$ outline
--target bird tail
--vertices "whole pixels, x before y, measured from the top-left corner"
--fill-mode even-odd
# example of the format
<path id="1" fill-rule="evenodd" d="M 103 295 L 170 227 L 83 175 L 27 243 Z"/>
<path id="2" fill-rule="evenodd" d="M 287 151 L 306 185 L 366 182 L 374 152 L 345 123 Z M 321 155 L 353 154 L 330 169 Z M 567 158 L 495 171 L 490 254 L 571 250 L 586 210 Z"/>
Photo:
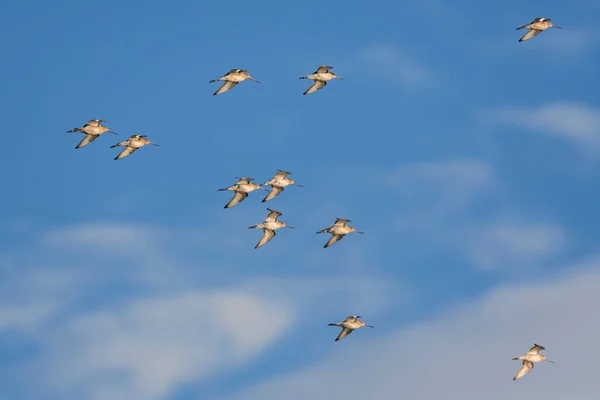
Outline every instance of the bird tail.
<path id="1" fill-rule="evenodd" d="M 518 359 L 520 358 L 516 357 L 511 360 L 520 360 Z"/>
<path id="2" fill-rule="evenodd" d="M 323 229 L 315 233 L 319 234 L 322 233 L 327 233 L 329 228 L 325 228 L 327 229 Z"/>
<path id="3" fill-rule="evenodd" d="M 83 129 L 79 128 L 74 128 L 71 130 L 67 131 L 67 133 L 78 132 L 84 132 Z"/>

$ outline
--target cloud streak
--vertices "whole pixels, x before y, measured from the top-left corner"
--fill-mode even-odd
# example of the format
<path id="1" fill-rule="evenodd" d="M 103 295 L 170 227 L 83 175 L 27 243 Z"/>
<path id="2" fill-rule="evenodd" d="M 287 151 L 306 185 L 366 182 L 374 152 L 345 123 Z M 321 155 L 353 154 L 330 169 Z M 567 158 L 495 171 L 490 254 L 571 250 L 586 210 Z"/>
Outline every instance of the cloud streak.
<path id="1" fill-rule="evenodd" d="M 352 400 L 397 396 L 409 398 L 447 398 L 450 392 L 453 398 L 468 400 L 480 398 L 483 392 L 489 400 L 501 400 L 515 395 L 553 400 L 563 399 L 568 393 L 578 398 L 590 398 L 600 389 L 600 383 L 594 378 L 596 361 L 600 348 L 595 339 L 600 333 L 600 322 L 589 318 L 600 298 L 597 288 L 600 283 L 600 258 L 593 259 L 570 267 L 576 274 L 538 283 L 500 286 L 480 298 L 450 308 L 437 317 L 402 328 L 385 327 L 377 332 L 386 332 L 362 342 L 360 347 L 353 343 L 351 354 L 361 362 L 348 362 L 348 348 L 340 346 L 331 351 L 328 359 L 286 374 L 278 375 L 223 399 L 234 400 L 253 398 L 265 400 L 278 400 L 283 392 L 291 400 L 319 397 L 344 391 L 345 398 Z M 529 349 L 535 342 L 547 347 L 546 354 L 558 363 L 537 366 L 527 377 L 514 383 L 512 378 L 521 365 L 510 359 Z"/>
<path id="2" fill-rule="evenodd" d="M 567 102 L 553 102 L 535 107 L 517 107 L 501 108 L 485 113 L 484 120 L 495 124 L 519 127 L 534 133 L 555 137 L 574 144 L 583 149 L 592 149 L 596 151 L 600 151 L 600 109 L 581 103 Z"/>
<path id="3" fill-rule="evenodd" d="M 436 76 L 434 72 L 428 68 L 420 65 L 404 52 L 394 46 L 387 44 L 375 44 L 365 49 L 359 54 L 359 58 L 362 62 L 367 64 L 381 77 L 387 80 L 401 85 L 418 86 L 428 85 L 432 83 L 436 80 Z"/>

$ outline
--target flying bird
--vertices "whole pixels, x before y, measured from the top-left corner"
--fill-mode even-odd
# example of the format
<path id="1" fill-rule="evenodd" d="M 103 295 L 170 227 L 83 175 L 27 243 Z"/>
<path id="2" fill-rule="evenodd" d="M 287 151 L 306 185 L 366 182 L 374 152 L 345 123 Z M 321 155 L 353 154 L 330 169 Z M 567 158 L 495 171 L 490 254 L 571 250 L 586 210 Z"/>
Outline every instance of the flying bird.
<path id="1" fill-rule="evenodd" d="M 113 159 L 116 160 L 126 157 L 132 154 L 140 148 L 146 145 L 151 144 L 158 147 L 160 145 L 150 142 L 152 141 L 148 140 L 146 135 L 135 134 L 126 140 L 111 146 L 112 149 L 119 146 L 123 146 L 126 148 Z"/>
<path id="2" fill-rule="evenodd" d="M 301 77 L 298 79 L 306 79 L 314 81 L 313 85 L 306 90 L 302 95 L 307 95 L 317 91 L 321 89 L 326 85 L 329 80 L 336 78 L 343 80 L 343 78 L 338 76 L 328 70 L 333 68 L 332 66 L 328 66 L 322 65 L 312 74 L 307 76 Z"/>
<path id="3" fill-rule="evenodd" d="M 513 358 L 513 360 L 523 360 L 522 365 L 520 369 L 514 377 L 513 380 L 517 380 L 525 375 L 534 368 L 534 363 L 542 361 L 554 362 L 547 359 L 545 355 L 539 353 L 539 351 L 545 349 L 542 345 L 535 344 L 525 355 L 518 357 Z"/>
<path id="4" fill-rule="evenodd" d="M 247 79 L 253 80 L 258 83 L 262 83 L 252 77 L 245 69 L 232 69 L 220 78 L 209 81 L 211 83 L 221 81 L 226 82 L 212 95 L 218 95 L 227 91 L 231 89 L 239 83 Z"/>
<path id="5" fill-rule="evenodd" d="M 231 200 L 223 208 L 229 208 L 234 206 L 242 201 L 247 197 L 249 193 L 255 190 L 267 190 L 263 188 L 262 189 L 261 185 L 254 183 L 250 183 L 255 178 L 245 178 L 241 177 L 243 178 L 239 178 L 238 182 L 231 186 L 226 188 L 218 189 L 218 191 L 234 191 L 235 193 Z"/>
<path id="6" fill-rule="evenodd" d="M 562 29 L 561 27 L 553 25 L 550 18 L 535 18 L 532 22 L 526 25 L 516 28 L 518 30 L 528 28 L 528 32 L 524 36 L 519 39 L 519 43 L 520 42 L 530 39 L 536 36 L 543 31 L 549 28 L 553 28 Z"/>
<path id="7" fill-rule="evenodd" d="M 362 316 L 348 316 L 344 321 L 336 323 L 331 323 L 327 326 L 335 326 L 342 327 L 341 331 L 335 340 L 338 341 L 342 339 L 348 335 L 354 330 L 359 328 L 365 326 L 373 328 L 373 326 L 369 325 L 363 321 L 358 320 Z"/>
<path id="8" fill-rule="evenodd" d="M 76 149 L 83 147 L 97 139 L 102 133 L 107 132 L 117 135 L 117 133 L 110 130 L 108 127 L 101 125 L 102 122 L 106 122 L 106 120 L 99 119 L 91 120 L 82 127 L 74 128 L 70 130 L 66 131 L 67 133 L 78 132 L 84 133 L 85 137 L 81 141 L 75 148 Z"/>
<path id="9" fill-rule="evenodd" d="M 290 172 L 281 170 L 277 170 L 277 172 L 272 179 L 264 183 L 263 186 L 270 185 L 272 190 L 268 193 L 262 201 L 262 202 L 266 202 L 272 199 L 277 196 L 283 191 L 286 186 L 293 185 L 301 187 L 303 186 L 298 184 L 293 180 L 286 176 L 291 174 Z"/>
<path id="10" fill-rule="evenodd" d="M 285 227 L 289 228 L 294 229 L 293 227 L 286 225 L 286 223 L 277 220 L 278 217 L 282 215 L 282 213 L 273 209 L 267 208 L 270 213 L 262 223 L 257 225 L 250 226 L 248 229 L 263 229 L 263 236 L 260 240 L 255 247 L 256 250 L 268 242 L 276 235 L 275 231 L 281 228 Z"/>
<path id="11" fill-rule="evenodd" d="M 317 234 L 324 233 L 330 233 L 333 235 L 329 240 L 324 246 L 324 249 L 334 244 L 343 238 L 347 233 L 355 232 L 360 234 L 364 234 L 364 232 L 357 231 L 352 227 L 346 224 L 352 220 L 337 218 L 335 222 L 331 227 L 318 231 Z"/>

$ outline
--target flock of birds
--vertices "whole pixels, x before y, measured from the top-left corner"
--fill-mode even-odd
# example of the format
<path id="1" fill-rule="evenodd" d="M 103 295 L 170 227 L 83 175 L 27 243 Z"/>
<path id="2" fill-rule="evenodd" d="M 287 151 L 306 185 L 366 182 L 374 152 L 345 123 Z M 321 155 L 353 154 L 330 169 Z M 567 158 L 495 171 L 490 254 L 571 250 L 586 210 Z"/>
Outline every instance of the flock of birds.
<path id="1" fill-rule="evenodd" d="M 258 190 L 267 190 L 263 186 L 271 186 L 270 191 L 261 202 L 267 202 L 281 194 L 286 186 L 293 185 L 303 187 L 288 177 L 291 173 L 287 171 L 279 170 L 271 179 L 262 184 L 253 183 L 254 178 L 241 177 L 235 184 L 226 188 L 218 189 L 218 191 L 233 191 L 234 195 L 224 208 L 229 208 L 238 204 L 248 197 L 249 193 Z M 258 249 L 274 238 L 277 230 L 285 227 L 294 229 L 284 222 L 277 220 L 283 213 L 267 207 L 269 213 L 265 220 L 259 224 L 251 226 L 247 229 L 263 229 L 263 236 L 254 248 Z M 107 132 L 118 135 L 107 127 L 101 124 L 107 120 L 93 119 L 80 128 L 75 128 L 66 132 L 79 132 L 85 135 L 81 142 L 74 148 L 79 149 L 91 143 L 103 133 Z M 220 78 L 209 81 L 210 83 L 223 81 L 223 85 L 212 95 L 218 95 L 226 92 L 247 79 L 261 84 L 244 69 L 232 69 Z M 542 346 L 536 344 L 523 356 L 513 358 L 513 360 L 522 360 L 522 366 L 512 380 L 517 380 L 533 369 L 535 363 L 542 361 L 554 362 L 547 359 L 540 351 L 546 349 Z M 302 94 L 307 95 L 315 92 L 326 86 L 328 81 L 336 78 L 344 79 L 329 71 L 334 67 L 322 65 L 312 74 L 298 78 L 312 80 L 313 84 Z M 332 235 L 324 246 L 326 248 L 336 243 L 346 235 L 352 232 L 363 234 L 347 224 L 352 221 L 348 219 L 337 218 L 335 222 L 331 227 L 320 230 L 316 234 L 327 233 Z M 116 156 L 115 160 L 121 159 L 130 155 L 145 145 L 159 145 L 150 141 L 146 135 L 135 134 L 125 140 L 110 147 L 114 148 L 120 146 L 125 148 Z M 519 42 L 529 40 L 548 28 L 563 29 L 552 24 L 550 18 L 535 18 L 531 23 L 518 27 L 517 30 L 528 29 L 527 33 L 519 39 Z M 361 316 L 349 316 L 344 321 L 328 325 L 342 328 L 335 341 L 341 340 L 357 329 L 363 327 L 374 327 L 360 320 Z"/>

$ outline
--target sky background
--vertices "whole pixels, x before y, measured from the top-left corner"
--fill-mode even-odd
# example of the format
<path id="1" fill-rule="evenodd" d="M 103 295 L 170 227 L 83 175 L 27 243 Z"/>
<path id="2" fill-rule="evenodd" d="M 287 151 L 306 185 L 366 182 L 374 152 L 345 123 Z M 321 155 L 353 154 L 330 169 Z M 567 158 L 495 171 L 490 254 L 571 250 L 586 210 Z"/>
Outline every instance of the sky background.
<path id="1" fill-rule="evenodd" d="M 600 163 L 600 98 L 595 84 L 600 66 L 599 2 L 593 0 L 504 2 L 426 0 L 318 3 L 153 1 L 105 1 L 99 2 L 53 1 L 6 1 L 0 4 L 2 138 L 4 142 L 0 223 L 0 399 L 280 400 L 320 399 L 343 395 L 346 400 L 397 397 L 415 399 L 499 400 L 518 396 L 536 400 L 589 399 L 597 397 L 600 321 L 595 317 L 600 299 L 599 193 Z M 279 169 L 287 170 L 302 187 L 290 187 L 269 203 L 260 203 L 264 192 L 255 192 L 233 208 L 223 209 L 232 193 L 216 191 L 235 183 L 237 175 L 253 177 L 262 184 Z M 265 219 L 268 206 L 284 213 L 280 219 L 297 229 L 280 231 L 272 241 L 255 251 L 262 232 L 246 228 Z M 521 364 L 511 358 L 525 353 L 536 342 L 556 364 L 542 363 L 520 381 L 511 381 Z M 74 150 L 83 135 L 64 133 L 92 119 L 101 119 L 120 136 L 105 134 L 84 148 Z M 345 80 L 334 80 L 316 94 L 301 96 L 311 82 L 297 79 L 314 71 L 316 64 L 328 64 Z M 220 84 L 208 84 L 234 67 L 247 69 L 262 85 L 247 80 L 223 95 L 211 96 Z M 331 248 L 322 249 L 329 235 L 315 235 L 339 216 L 366 235 L 350 234 Z M 113 160 L 120 150 L 108 148 L 135 133 L 144 133 L 161 147 L 149 146 L 122 160 Z M 537 17 L 550 17 L 562 30 L 549 30 L 527 42 L 516 42 L 525 32 L 514 30 Z M 339 330 L 326 325 L 357 314 L 376 328 L 359 330 L 342 341 L 334 342 Z"/>

